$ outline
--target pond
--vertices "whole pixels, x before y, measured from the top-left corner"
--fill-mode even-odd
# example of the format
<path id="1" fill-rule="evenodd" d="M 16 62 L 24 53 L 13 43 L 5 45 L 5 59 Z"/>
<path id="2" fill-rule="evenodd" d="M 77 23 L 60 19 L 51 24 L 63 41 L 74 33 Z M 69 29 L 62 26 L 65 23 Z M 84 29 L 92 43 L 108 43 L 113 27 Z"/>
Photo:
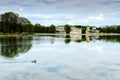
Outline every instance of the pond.
<path id="1" fill-rule="evenodd" d="M 8 36 L 0 37 L 0 80 L 119 80 L 120 78 L 120 36 L 91 36 L 71 35 L 50 35 L 52 36 L 46 35 L 41 35 L 37 36 Z"/>

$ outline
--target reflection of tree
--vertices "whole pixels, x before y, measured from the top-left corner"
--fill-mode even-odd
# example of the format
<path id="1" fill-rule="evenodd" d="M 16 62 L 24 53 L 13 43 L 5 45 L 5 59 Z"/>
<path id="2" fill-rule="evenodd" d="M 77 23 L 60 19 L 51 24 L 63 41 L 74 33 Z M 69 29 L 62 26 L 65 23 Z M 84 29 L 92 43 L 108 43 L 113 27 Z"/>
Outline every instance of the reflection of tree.
<path id="1" fill-rule="evenodd" d="M 65 38 L 71 38 L 71 36 L 70 35 L 66 35 Z"/>
<path id="2" fill-rule="evenodd" d="M 20 53 L 24 53 L 28 51 L 28 49 L 29 51 L 32 45 L 31 43 L 32 37 L 28 36 L 30 37 L 26 36 L 21 37 L 23 36 L 16 37 L 10 36 L 12 37 L 2 37 L 0 38 L 1 46 L 1 55 L 6 57 L 10 57 L 8 58 L 13 57 L 20 55 L 18 54 Z"/>
<path id="3" fill-rule="evenodd" d="M 80 43 L 81 41 L 82 40 L 78 39 L 74 41 Z"/>
<path id="4" fill-rule="evenodd" d="M 70 35 L 66 35 L 65 37 L 65 41 L 63 41 L 67 44 L 69 44 L 71 42 L 71 38 Z"/>
<path id="5" fill-rule="evenodd" d="M 120 44 L 120 35 L 112 35 L 114 36 L 110 35 L 112 36 L 109 35 L 107 36 L 99 36 L 99 40 L 103 40 L 109 42 L 119 42 Z"/>
<path id="6" fill-rule="evenodd" d="M 55 40 L 53 36 L 50 40 L 51 43 L 54 44 Z"/>
<path id="7" fill-rule="evenodd" d="M 82 35 L 82 41 L 86 41 L 86 36 L 84 35 Z"/>

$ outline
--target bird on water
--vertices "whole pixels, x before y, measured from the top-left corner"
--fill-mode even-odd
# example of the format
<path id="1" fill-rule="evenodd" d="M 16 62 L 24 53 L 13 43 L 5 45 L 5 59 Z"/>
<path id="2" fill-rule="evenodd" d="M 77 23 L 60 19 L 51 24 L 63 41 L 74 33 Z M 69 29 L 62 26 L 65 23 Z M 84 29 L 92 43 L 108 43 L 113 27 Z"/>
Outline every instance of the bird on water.
<path id="1" fill-rule="evenodd" d="M 30 62 L 35 63 L 38 61 L 34 60 Z"/>

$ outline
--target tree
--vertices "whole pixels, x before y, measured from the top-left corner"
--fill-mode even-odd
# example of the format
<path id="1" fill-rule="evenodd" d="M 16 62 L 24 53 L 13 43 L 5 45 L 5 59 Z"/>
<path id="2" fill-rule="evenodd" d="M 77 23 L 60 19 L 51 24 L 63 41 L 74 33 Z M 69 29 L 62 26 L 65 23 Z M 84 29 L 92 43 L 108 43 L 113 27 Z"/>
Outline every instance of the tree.
<path id="1" fill-rule="evenodd" d="M 55 25 L 52 24 L 50 27 L 50 33 L 55 33 L 56 29 Z"/>
<path id="2" fill-rule="evenodd" d="M 23 17 L 19 17 L 18 19 L 19 29 L 20 27 L 20 32 L 31 32 L 32 26 L 31 22 L 27 19 Z"/>
<path id="3" fill-rule="evenodd" d="M 3 14 L 1 14 L 0 19 L 2 28 L 1 31 L 4 32 L 9 32 L 7 33 L 11 32 L 15 32 L 17 22 L 19 15 L 15 13 L 11 12 L 7 12 Z"/>
<path id="4" fill-rule="evenodd" d="M 65 33 L 66 32 L 68 34 L 70 34 L 71 30 L 71 26 L 67 24 L 64 26 Z"/>
<path id="5" fill-rule="evenodd" d="M 23 32 L 31 32 L 33 30 L 33 26 L 29 20 L 23 17 L 19 17 L 19 15 L 15 13 L 11 12 L 7 12 L 5 13 L 0 15 L 0 32 L 7 33 Z"/>
<path id="6" fill-rule="evenodd" d="M 40 33 L 41 31 L 42 33 L 42 26 L 38 23 L 37 22 L 34 26 L 34 32 Z"/>

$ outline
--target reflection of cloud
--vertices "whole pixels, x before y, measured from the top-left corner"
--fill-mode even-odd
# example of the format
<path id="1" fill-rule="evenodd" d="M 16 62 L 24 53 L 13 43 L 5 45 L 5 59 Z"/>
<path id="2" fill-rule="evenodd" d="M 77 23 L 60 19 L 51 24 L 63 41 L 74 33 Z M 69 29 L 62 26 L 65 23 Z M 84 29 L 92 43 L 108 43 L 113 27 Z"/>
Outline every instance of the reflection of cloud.
<path id="1" fill-rule="evenodd" d="M 56 40 L 55 44 L 52 44 L 52 45 L 47 42 L 44 42 L 40 44 L 35 44 L 34 42 L 32 48 L 29 53 L 30 54 L 26 54 L 20 58 L 16 58 L 16 60 L 19 59 L 21 60 L 26 59 L 32 60 L 33 58 L 37 60 L 38 60 L 36 64 L 29 63 L 23 64 L 25 63 L 18 64 L 20 63 L 10 64 L 0 64 L 0 69 L 1 73 L 0 80 L 42 80 L 119 80 L 120 78 L 119 74 L 120 72 L 119 58 L 120 54 L 119 53 L 119 49 L 120 45 L 114 43 L 114 46 L 117 46 L 115 47 L 110 47 L 113 46 L 113 43 L 106 43 L 99 41 L 91 44 L 91 41 L 90 43 L 82 42 L 79 44 L 72 42 L 71 44 L 67 45 L 64 44 L 64 40 Z M 104 48 L 104 56 L 100 54 L 96 54 L 100 52 L 98 51 L 103 51 Z M 115 65 L 116 62 L 119 65 Z M 110 51 L 112 50 L 113 52 Z"/>
<path id="2" fill-rule="evenodd" d="M 58 66 L 53 66 L 55 67 L 50 67 L 46 68 L 48 72 L 59 72 L 57 71 L 61 68 Z"/>
<path id="3" fill-rule="evenodd" d="M 103 50 L 103 46 L 101 46 L 95 45 L 97 46 L 93 45 L 85 44 L 87 45 L 82 46 L 85 48 L 91 51 L 100 52 L 104 51 Z"/>
<path id="4" fill-rule="evenodd" d="M 104 49 L 100 46 L 96 46 L 88 48 L 93 51 L 99 51 L 99 52 L 103 50 Z"/>
<path id="5" fill-rule="evenodd" d="M 116 65 L 111 65 L 113 66 L 109 66 L 108 69 L 114 71 L 120 71 L 120 66 Z"/>

